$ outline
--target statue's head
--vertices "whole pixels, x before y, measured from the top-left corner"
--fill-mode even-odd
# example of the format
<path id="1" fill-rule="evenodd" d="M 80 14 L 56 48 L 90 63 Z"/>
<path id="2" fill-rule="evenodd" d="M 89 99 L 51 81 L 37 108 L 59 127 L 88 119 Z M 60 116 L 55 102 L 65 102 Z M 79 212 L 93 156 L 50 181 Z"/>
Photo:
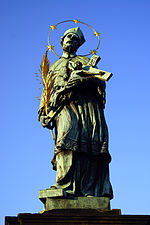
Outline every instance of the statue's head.
<path id="1" fill-rule="evenodd" d="M 66 31 L 62 37 L 61 38 L 61 44 L 64 51 L 71 53 L 76 52 L 77 50 L 85 41 L 83 34 L 79 27 L 75 27 L 77 28 L 72 28 Z"/>

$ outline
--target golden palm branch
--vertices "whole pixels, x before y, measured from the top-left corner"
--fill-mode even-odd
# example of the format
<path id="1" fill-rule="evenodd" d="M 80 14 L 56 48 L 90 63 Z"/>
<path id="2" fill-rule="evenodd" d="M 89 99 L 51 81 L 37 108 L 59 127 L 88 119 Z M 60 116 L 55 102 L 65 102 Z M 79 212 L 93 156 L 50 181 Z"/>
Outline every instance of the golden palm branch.
<path id="1" fill-rule="evenodd" d="M 49 74 L 49 71 L 50 61 L 48 60 L 47 55 L 47 50 L 44 56 L 43 54 L 43 58 L 40 68 L 41 69 L 40 72 L 42 76 L 42 80 L 40 77 L 40 82 L 43 86 L 44 87 L 43 90 L 43 96 L 42 94 L 43 102 L 44 110 L 47 116 L 48 112 L 48 108 L 49 102 L 51 96 L 51 92 L 54 82 L 56 78 L 56 75 L 55 74 L 50 72 Z M 36 77 L 39 77 L 37 74 Z M 38 97 L 37 97 L 38 99 L 40 98 Z"/>

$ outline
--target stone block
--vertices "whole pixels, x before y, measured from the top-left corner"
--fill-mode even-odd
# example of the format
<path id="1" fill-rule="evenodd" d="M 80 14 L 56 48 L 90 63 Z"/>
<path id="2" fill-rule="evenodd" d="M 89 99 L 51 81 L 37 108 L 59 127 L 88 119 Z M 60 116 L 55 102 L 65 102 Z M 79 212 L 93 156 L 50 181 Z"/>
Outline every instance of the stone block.
<path id="1" fill-rule="evenodd" d="M 44 190 L 40 190 L 39 193 L 39 198 L 44 204 L 47 197 L 48 198 L 57 198 L 55 197 L 59 198 L 63 198 L 64 196 L 65 195 L 63 190 L 61 189 L 46 189 Z"/>
<path id="2" fill-rule="evenodd" d="M 46 198 L 45 206 L 45 210 L 60 209 L 95 209 L 106 210 L 110 209 L 110 202 L 109 198 L 103 197 L 79 197 L 76 199 L 66 199 L 50 198 Z"/>
<path id="3" fill-rule="evenodd" d="M 69 225 L 84 225 L 82 224 L 91 225 L 95 224 L 106 225 L 150 225 L 150 215 L 121 215 L 121 213 L 119 209 L 110 210 L 84 209 L 56 209 L 58 210 L 53 210 L 47 211 L 41 214 L 29 214 L 31 213 L 20 214 L 19 213 L 17 217 L 6 217 L 5 220 L 5 225 L 51 225 L 49 224 L 56 225 L 62 225 L 60 224 Z"/>
<path id="4" fill-rule="evenodd" d="M 74 197 L 72 200 L 71 198 L 69 199 L 64 198 L 65 196 L 65 194 L 63 190 L 61 189 L 45 189 L 47 190 L 43 190 L 39 191 L 39 198 L 44 204 L 44 210 L 46 211 L 54 209 L 90 209 L 109 210 L 110 208 L 110 201 L 108 197 Z"/>

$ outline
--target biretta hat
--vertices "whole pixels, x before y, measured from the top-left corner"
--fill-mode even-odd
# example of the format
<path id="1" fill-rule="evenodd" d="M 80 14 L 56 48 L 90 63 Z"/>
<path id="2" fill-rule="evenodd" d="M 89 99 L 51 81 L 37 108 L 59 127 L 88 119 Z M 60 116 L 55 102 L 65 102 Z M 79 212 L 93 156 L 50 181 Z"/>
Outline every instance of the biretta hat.
<path id="1" fill-rule="evenodd" d="M 64 37 L 69 33 L 73 33 L 77 35 L 79 39 L 79 45 L 81 46 L 85 41 L 84 35 L 83 34 L 80 28 L 78 27 L 74 28 L 72 28 L 67 30 L 61 38 L 61 44 L 62 44 Z"/>

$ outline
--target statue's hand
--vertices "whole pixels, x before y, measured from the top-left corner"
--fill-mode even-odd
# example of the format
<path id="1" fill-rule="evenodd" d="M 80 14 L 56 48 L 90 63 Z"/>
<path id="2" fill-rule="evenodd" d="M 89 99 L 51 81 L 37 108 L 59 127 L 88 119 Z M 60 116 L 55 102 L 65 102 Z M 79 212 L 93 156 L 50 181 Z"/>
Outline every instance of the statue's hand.
<path id="1" fill-rule="evenodd" d="M 83 82 L 83 81 L 85 78 L 83 76 L 82 70 L 74 70 L 71 74 L 67 84 L 66 87 L 67 88 L 68 88 L 78 85 Z"/>
<path id="2" fill-rule="evenodd" d="M 69 81 L 70 79 L 73 80 L 79 79 L 83 77 L 83 71 L 81 70 L 76 70 L 72 71 L 70 75 L 70 78 Z"/>
<path id="3" fill-rule="evenodd" d="M 46 128 L 44 127 L 50 128 L 50 118 L 49 117 L 45 115 L 41 115 L 40 120 L 41 123 L 44 128 Z"/>
<path id="4" fill-rule="evenodd" d="M 79 85 L 79 83 L 82 81 L 79 79 L 70 79 L 67 84 L 66 86 L 66 90 L 72 87 Z"/>

